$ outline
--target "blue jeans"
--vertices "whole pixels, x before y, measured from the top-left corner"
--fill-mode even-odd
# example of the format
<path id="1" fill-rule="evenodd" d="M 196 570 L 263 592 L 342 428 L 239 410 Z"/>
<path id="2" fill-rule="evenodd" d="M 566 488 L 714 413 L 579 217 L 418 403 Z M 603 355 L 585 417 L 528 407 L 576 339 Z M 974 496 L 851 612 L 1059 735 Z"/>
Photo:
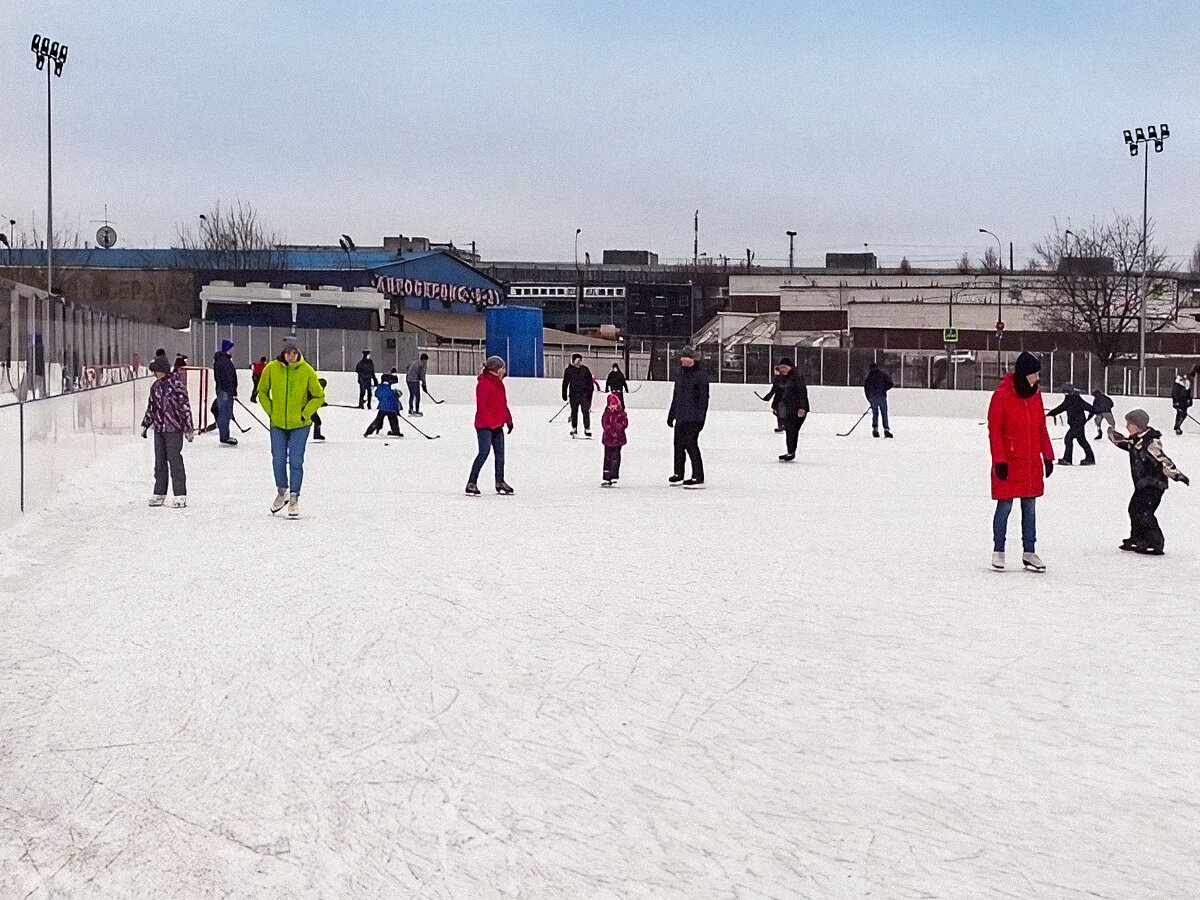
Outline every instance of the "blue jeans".
<path id="1" fill-rule="evenodd" d="M 1020 498 L 1021 510 L 1023 551 L 1029 553 L 1035 552 L 1036 534 L 1036 498 Z M 1013 503 L 1012 499 L 1002 499 L 997 501 L 993 522 L 994 550 L 1000 552 L 1005 551 L 1007 526 Z"/>
<path id="2" fill-rule="evenodd" d="M 306 445 L 311 425 L 298 428 L 285 429 L 272 426 L 270 433 L 273 469 L 277 488 L 300 494 L 303 477 L 303 464 Z"/>
<path id="3" fill-rule="evenodd" d="M 877 430 L 880 416 L 882 416 L 882 423 L 885 431 L 890 431 L 888 416 L 887 402 L 886 398 L 869 400 L 872 416 L 872 429 Z"/>
<path id="4" fill-rule="evenodd" d="M 229 439 L 229 425 L 233 415 L 234 401 L 230 393 L 223 391 L 218 391 L 216 399 L 217 407 L 217 424 L 220 440 L 225 441 Z"/>
<path id="5" fill-rule="evenodd" d="M 409 410 L 410 414 L 419 412 L 420 408 L 421 392 L 420 393 L 421 386 L 419 382 L 415 382 L 407 381 L 406 383 L 409 394 Z"/>
<path id="6" fill-rule="evenodd" d="M 504 427 L 494 429 L 477 428 L 478 452 L 471 469 L 469 484 L 476 484 L 482 468 L 487 459 L 490 451 L 495 453 L 495 479 L 498 484 L 504 482 Z"/>

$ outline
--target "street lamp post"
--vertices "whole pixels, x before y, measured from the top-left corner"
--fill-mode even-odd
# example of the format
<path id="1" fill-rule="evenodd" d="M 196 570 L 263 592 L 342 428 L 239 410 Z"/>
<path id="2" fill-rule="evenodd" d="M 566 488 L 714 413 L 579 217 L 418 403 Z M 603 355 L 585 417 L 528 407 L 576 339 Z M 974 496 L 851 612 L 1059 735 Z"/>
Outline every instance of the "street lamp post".
<path id="1" fill-rule="evenodd" d="M 1002 243 L 997 235 L 986 229 L 980 227 L 979 232 L 990 235 L 997 240 L 998 248 L 997 264 L 998 270 L 998 298 L 996 332 L 997 336 L 997 364 L 998 368 L 997 379 L 1002 376 L 1002 355 L 1001 344 L 1004 331 L 1003 318 L 1003 252 Z"/>
<path id="2" fill-rule="evenodd" d="M 47 293 L 52 295 L 52 253 L 53 241 L 52 202 L 52 112 L 51 70 L 56 77 L 61 76 L 69 47 L 35 33 L 33 37 L 31 49 L 36 57 L 37 70 L 45 69 L 47 77 L 47 219 L 46 252 Z"/>
<path id="3" fill-rule="evenodd" d="M 789 238 L 789 274 L 792 274 L 794 270 L 794 238 L 798 232 L 789 230 L 785 232 Z"/>
<path id="4" fill-rule="evenodd" d="M 578 245 L 579 239 L 582 229 L 578 227 L 575 232 L 575 248 L 574 255 L 575 259 L 576 277 L 575 318 L 576 334 L 579 334 L 581 326 L 580 319 L 580 302 L 582 291 L 582 276 L 579 268 L 578 257 Z"/>
<path id="5" fill-rule="evenodd" d="M 8 250 L 8 266 L 12 267 L 12 254 L 14 237 L 15 219 L 8 217 L 3 217 L 8 219 L 8 223 L 10 227 L 10 234 L 4 239 Z"/>
<path id="6" fill-rule="evenodd" d="M 1139 371 L 1139 392 L 1144 395 L 1146 388 L 1146 358 L 1147 283 L 1148 261 L 1148 167 L 1149 155 L 1148 146 L 1144 156 L 1143 211 L 1143 227 L 1141 243 L 1143 262 L 1140 284 L 1139 339 L 1138 367 Z M 1165 122 L 1158 126 L 1150 125 L 1144 130 L 1140 127 L 1133 130 L 1124 130 L 1123 137 L 1131 156 L 1136 157 L 1139 153 L 1139 144 L 1153 144 L 1156 152 L 1162 152 L 1165 140 L 1170 136 L 1169 127 Z"/>

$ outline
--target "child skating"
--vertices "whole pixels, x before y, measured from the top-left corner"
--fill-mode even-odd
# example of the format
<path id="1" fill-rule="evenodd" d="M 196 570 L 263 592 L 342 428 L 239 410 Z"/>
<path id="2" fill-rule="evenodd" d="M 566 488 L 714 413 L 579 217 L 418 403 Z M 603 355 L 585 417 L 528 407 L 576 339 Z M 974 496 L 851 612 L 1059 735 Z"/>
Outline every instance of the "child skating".
<path id="1" fill-rule="evenodd" d="M 617 391 L 608 395 L 605 411 L 602 415 L 602 443 L 604 447 L 603 486 L 610 487 L 619 479 L 622 448 L 627 443 L 626 432 L 628 425 L 628 418 L 624 408 L 621 396 Z"/>
<path id="2" fill-rule="evenodd" d="M 155 453 L 154 492 L 149 502 L 150 507 L 160 507 L 164 505 L 169 480 L 174 494 L 172 504 L 174 508 L 186 508 L 186 476 L 182 453 L 183 440 L 191 442 L 194 436 L 193 418 L 187 390 L 181 379 L 172 372 L 168 359 L 155 357 L 149 368 L 156 380 L 149 390 L 147 409 L 142 421 L 142 437 L 146 438 L 149 430 L 153 427 Z"/>
<path id="3" fill-rule="evenodd" d="M 1149 427 L 1149 414 L 1141 409 L 1134 409 L 1125 416 L 1128 436 L 1123 436 L 1114 428 L 1109 428 L 1108 435 L 1112 444 L 1129 453 L 1134 492 L 1128 507 L 1130 522 L 1130 536 L 1120 545 L 1120 549 L 1150 555 L 1163 555 L 1165 540 L 1155 514 L 1171 479 L 1189 486 L 1190 480 L 1178 470 L 1162 449 L 1161 433 Z"/>
<path id="4" fill-rule="evenodd" d="M 399 429 L 398 415 L 400 407 L 400 398 L 397 392 L 393 387 L 397 380 L 397 376 L 390 374 L 385 374 L 374 392 L 377 403 L 377 414 L 374 420 L 364 433 L 364 437 L 369 437 L 381 430 L 386 417 L 390 427 L 389 436 L 398 437 L 404 436 Z"/>

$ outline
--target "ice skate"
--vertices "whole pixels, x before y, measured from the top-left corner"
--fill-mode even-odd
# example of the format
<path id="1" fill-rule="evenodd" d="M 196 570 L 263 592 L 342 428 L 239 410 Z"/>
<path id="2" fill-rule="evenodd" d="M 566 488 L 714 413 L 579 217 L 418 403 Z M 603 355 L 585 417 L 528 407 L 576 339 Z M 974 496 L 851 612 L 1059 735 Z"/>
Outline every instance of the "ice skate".
<path id="1" fill-rule="evenodd" d="M 890 431 L 885 429 L 884 434 L 885 439 L 890 439 L 894 438 L 894 436 Z"/>
<path id="2" fill-rule="evenodd" d="M 1056 464 L 1060 466 L 1072 466 L 1073 464 L 1072 460 L 1064 458 L 1060 458 Z"/>
<path id="3" fill-rule="evenodd" d="M 794 461 L 796 454 L 786 453 L 779 456 L 778 459 L 783 462 L 789 462 Z"/>
<path id="4" fill-rule="evenodd" d="M 671 475 L 668 480 L 671 486 L 678 486 L 682 484 L 684 480 L 684 475 Z"/>
<path id="5" fill-rule="evenodd" d="M 270 511 L 272 515 L 278 513 L 287 504 L 288 494 L 287 488 L 277 488 L 277 497 L 271 502 Z"/>
<path id="6" fill-rule="evenodd" d="M 151 496 L 148 503 L 148 507 L 163 507 L 165 500 L 165 495 L 156 495 Z"/>
<path id="7" fill-rule="evenodd" d="M 1165 554 L 1164 548 L 1159 547 L 1137 546 L 1132 549 L 1135 552 L 1142 555 L 1160 556 Z"/>
<path id="8" fill-rule="evenodd" d="M 479 489 L 476 484 L 472 482 L 467 484 L 465 488 L 465 494 L 472 496 L 480 496 L 481 493 Z"/>
<path id="9" fill-rule="evenodd" d="M 187 500 L 186 495 L 180 495 L 173 498 L 171 504 L 172 508 L 181 509 L 187 507 Z"/>
<path id="10" fill-rule="evenodd" d="M 510 495 L 514 494 L 514 489 L 505 482 L 501 481 L 495 485 L 495 489 L 498 494 L 506 495 Z"/>
<path id="11" fill-rule="evenodd" d="M 994 569 L 999 570 L 1004 570 L 1006 566 L 1005 559 L 1005 555 L 1004 551 L 993 551 L 991 564 Z"/>
<path id="12" fill-rule="evenodd" d="M 1093 457 L 1088 459 L 1084 459 L 1080 464 L 1081 467 L 1086 466 L 1093 466 L 1097 463 Z"/>
<path id="13" fill-rule="evenodd" d="M 1131 539 L 1126 539 L 1119 545 L 1119 549 L 1123 551 L 1131 551 L 1138 552 L 1141 548 L 1139 544 Z"/>
<path id="14" fill-rule="evenodd" d="M 692 478 L 684 481 L 682 486 L 686 489 L 703 489 L 705 485 L 704 480 Z"/>
<path id="15" fill-rule="evenodd" d="M 1044 563 L 1036 553 L 1027 552 L 1022 554 L 1022 565 L 1029 571 L 1037 573 L 1043 573 L 1047 570 Z"/>
<path id="16" fill-rule="evenodd" d="M 290 493 L 288 500 L 288 518 L 293 519 L 299 517 L 299 494 L 295 493 Z"/>
<path id="17" fill-rule="evenodd" d="M 875 439 L 880 437 L 880 433 L 878 429 L 873 427 L 872 431 L 872 435 Z"/>
<path id="18" fill-rule="evenodd" d="M 221 444 L 228 446 L 237 446 L 238 442 L 236 438 L 230 437 L 220 441 Z"/>

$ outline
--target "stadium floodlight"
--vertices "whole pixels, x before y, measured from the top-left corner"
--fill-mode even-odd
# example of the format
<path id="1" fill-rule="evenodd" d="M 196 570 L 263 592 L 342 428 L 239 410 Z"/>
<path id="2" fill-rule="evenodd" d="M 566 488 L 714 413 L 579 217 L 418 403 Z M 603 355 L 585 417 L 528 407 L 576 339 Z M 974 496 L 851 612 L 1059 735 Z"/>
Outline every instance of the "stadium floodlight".
<path id="1" fill-rule="evenodd" d="M 1130 155 L 1134 157 L 1138 156 L 1139 150 L 1139 145 L 1135 142 L 1129 144 L 1129 149 Z"/>
<path id="2" fill-rule="evenodd" d="M 356 247 L 354 242 L 349 235 L 345 234 L 341 235 L 342 240 L 344 240 L 346 247 L 349 251 L 354 251 Z"/>
<path id="3" fill-rule="evenodd" d="M 1136 140 L 1140 142 L 1145 142 L 1146 140 L 1145 134 L 1142 128 L 1139 127 L 1135 129 L 1136 136 Z"/>
<path id="4" fill-rule="evenodd" d="M 1126 143 L 1132 143 L 1134 139 L 1131 130 L 1126 129 L 1123 133 L 1124 139 Z"/>
<path id="5" fill-rule="evenodd" d="M 51 72 L 57 77 L 61 76 L 67 56 L 68 46 L 36 33 L 32 39 L 31 49 L 36 58 L 36 66 L 39 71 L 45 69 L 47 77 L 47 208 L 46 249 L 46 292 L 53 294 L 52 272 L 53 232 L 52 211 L 52 111 Z"/>
<path id="6" fill-rule="evenodd" d="M 1158 140 L 1158 135 L 1156 127 L 1153 125 L 1147 126 L 1147 134 L 1149 139 L 1154 140 Z"/>
<path id="7" fill-rule="evenodd" d="M 1160 135 L 1161 138 L 1169 138 L 1169 129 L 1167 124 L 1164 123 L 1159 125 Z"/>

